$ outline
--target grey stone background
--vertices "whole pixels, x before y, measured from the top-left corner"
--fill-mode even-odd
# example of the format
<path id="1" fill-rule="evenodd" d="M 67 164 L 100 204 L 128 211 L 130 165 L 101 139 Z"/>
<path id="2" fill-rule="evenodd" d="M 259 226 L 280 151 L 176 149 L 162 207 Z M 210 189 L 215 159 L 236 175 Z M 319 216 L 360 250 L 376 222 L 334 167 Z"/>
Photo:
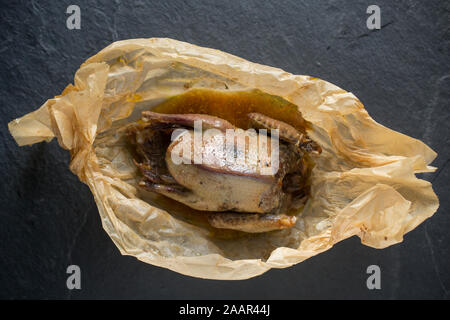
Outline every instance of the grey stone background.
<path id="1" fill-rule="evenodd" d="M 352 1 L 314 0 L 152 1 L 11 1 L 1 0 L 0 5 L 0 173 L 0 298 L 117 299 L 139 298 L 240 299 L 300 299 L 309 298 L 368 299 L 421 298 L 448 299 L 450 287 L 449 158 L 449 87 L 450 83 L 449 42 L 450 1 L 388 0 Z M 427 142 L 439 155 L 433 164 L 439 168 L 435 173 L 422 175 L 433 184 L 442 205 L 435 215 L 406 236 L 403 243 L 381 250 L 364 247 L 356 237 L 337 244 L 333 249 L 288 269 L 272 270 L 259 277 L 243 281 L 216 281 L 191 278 L 140 262 L 132 257 L 122 256 L 104 231 L 91 193 L 68 169 L 69 155 L 54 142 L 18 148 L 6 129 L 9 121 L 36 109 L 48 99 L 60 93 L 73 79 L 73 75 L 83 61 L 113 41 L 140 37 L 168 37 L 222 50 L 258 63 L 279 67 L 291 73 L 312 75 L 336 84 L 358 96 L 374 119 L 388 127 Z M 82 273 L 82 289 L 70 291 L 66 287 L 66 267 L 71 264 L 80 265 Z M 382 30 L 371 31 L 366 28 L 366 9 L 371 3 L 381 7 Z M 381 290 L 368 290 L 366 268 L 373 263 L 381 267 Z M 68 30 L 66 9 L 72 3 L 81 7 L 81 30 Z"/>

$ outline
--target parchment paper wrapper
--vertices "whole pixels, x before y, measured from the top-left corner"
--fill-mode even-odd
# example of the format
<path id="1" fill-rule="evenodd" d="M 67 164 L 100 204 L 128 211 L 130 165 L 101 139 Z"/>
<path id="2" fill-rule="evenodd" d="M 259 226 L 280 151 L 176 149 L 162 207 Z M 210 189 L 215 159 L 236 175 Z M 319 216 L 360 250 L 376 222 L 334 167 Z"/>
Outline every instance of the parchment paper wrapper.
<path id="1" fill-rule="evenodd" d="M 415 173 L 435 171 L 429 165 L 437 154 L 420 141 L 389 129 L 377 123 L 369 116 L 361 102 L 352 94 L 325 81 L 308 76 L 293 75 L 276 68 L 256 64 L 223 52 L 169 39 L 148 39 L 137 39 L 115 42 L 86 61 L 75 74 L 74 85 L 69 84 L 61 95 L 49 100 L 39 109 L 9 123 L 9 130 L 19 145 L 28 145 L 57 138 L 60 145 L 71 152 L 70 168 L 92 191 L 99 210 L 103 226 L 122 254 L 131 255 L 145 262 L 195 277 L 215 279 L 245 279 L 259 275 L 272 268 L 286 268 L 331 248 L 338 241 L 357 235 L 363 244 L 376 248 L 383 248 L 402 241 L 403 235 L 416 227 L 438 209 L 438 200 L 429 182 L 415 178 Z M 308 133 L 324 150 L 317 160 L 312 179 L 312 194 L 296 226 L 286 230 L 246 236 L 234 239 L 216 239 L 205 229 L 185 222 L 142 199 L 137 183 L 139 176 L 124 139 L 124 126 L 140 118 L 141 111 L 148 110 L 170 97 L 198 87 L 226 90 L 242 90 L 259 89 L 264 92 L 282 97 L 298 106 L 305 119 L 314 124 Z"/>

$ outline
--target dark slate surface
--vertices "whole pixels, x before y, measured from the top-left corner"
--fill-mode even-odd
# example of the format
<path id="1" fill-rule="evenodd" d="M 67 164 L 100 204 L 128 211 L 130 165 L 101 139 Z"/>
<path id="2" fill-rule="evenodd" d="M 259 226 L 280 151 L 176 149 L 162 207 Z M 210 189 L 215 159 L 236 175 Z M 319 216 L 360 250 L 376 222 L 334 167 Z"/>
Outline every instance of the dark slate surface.
<path id="1" fill-rule="evenodd" d="M 0 116 L 0 168 L 2 180 L 0 186 L 0 298 L 193 298 L 249 298 L 253 299 L 314 298 L 427 298 L 448 299 L 450 295 L 450 260 L 449 145 L 449 1 L 362 1 L 305 0 L 273 1 L 75 1 L 2 1 L 0 13 Z M 19 149 L 7 131 L 7 122 L 36 109 L 72 81 L 74 73 L 83 61 L 113 41 L 140 37 L 168 37 L 222 50 L 259 63 L 279 67 L 292 73 L 313 75 L 336 84 L 358 96 L 374 119 L 391 128 L 424 141 L 440 154 L 433 164 L 440 169 L 435 173 L 422 176 L 432 182 L 442 204 L 435 215 L 406 236 L 402 243 L 380 251 L 361 245 L 358 238 L 349 239 L 320 255 L 288 269 L 272 270 L 257 278 L 234 282 L 202 280 L 188 277 L 140 262 L 134 258 L 121 255 L 102 228 L 91 192 L 68 169 L 69 155 L 53 141 Z M 71 264 L 80 265 L 82 272 L 82 289 L 71 291 L 66 288 L 66 267 Z M 369 4 L 380 5 L 383 29 L 376 31 L 366 29 L 366 10 Z M 366 267 L 372 264 L 381 266 L 381 290 L 369 291 L 366 287 Z M 81 7 L 81 30 L 67 30 L 65 10 L 72 3 Z"/>

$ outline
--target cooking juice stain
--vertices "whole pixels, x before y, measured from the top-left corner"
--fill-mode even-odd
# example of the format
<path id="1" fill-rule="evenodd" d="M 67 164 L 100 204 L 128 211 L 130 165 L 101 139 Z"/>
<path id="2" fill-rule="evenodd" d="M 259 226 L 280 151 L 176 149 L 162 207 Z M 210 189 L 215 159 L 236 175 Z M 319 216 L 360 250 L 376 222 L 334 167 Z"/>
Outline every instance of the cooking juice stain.
<path id="1" fill-rule="evenodd" d="M 161 113 L 176 114 L 190 113 L 191 114 L 206 114 L 216 116 L 226 120 L 238 127 L 245 129 L 249 129 L 249 120 L 247 116 L 249 113 L 256 112 L 287 123 L 293 126 L 304 134 L 309 127 L 309 123 L 303 118 L 296 105 L 293 104 L 278 96 L 270 95 L 259 90 L 239 91 L 224 91 L 208 89 L 192 89 L 182 94 L 174 96 L 153 108 L 152 111 Z"/>

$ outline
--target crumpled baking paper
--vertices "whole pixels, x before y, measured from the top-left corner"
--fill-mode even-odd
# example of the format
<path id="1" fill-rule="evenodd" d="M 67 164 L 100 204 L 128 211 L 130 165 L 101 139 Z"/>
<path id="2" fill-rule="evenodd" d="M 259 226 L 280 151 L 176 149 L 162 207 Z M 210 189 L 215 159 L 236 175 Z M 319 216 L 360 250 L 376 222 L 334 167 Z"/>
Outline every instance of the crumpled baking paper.
<path id="1" fill-rule="evenodd" d="M 214 279 L 247 279 L 261 274 L 272 268 L 288 267 L 329 249 L 337 242 L 355 235 L 361 238 L 363 244 L 376 248 L 383 248 L 402 241 L 403 235 L 416 227 L 437 210 L 438 200 L 429 182 L 415 178 L 415 173 L 435 171 L 429 165 L 436 156 L 435 152 L 422 142 L 382 126 L 371 118 L 360 101 L 352 94 L 328 82 L 308 76 L 293 75 L 277 68 L 256 64 L 223 52 L 170 39 L 154 38 L 128 40 L 115 42 L 86 61 L 75 74 L 74 84 L 69 84 L 61 94 L 49 100 L 37 110 L 9 123 L 10 132 L 20 146 L 32 144 L 57 138 L 60 146 L 71 152 L 70 169 L 92 190 L 104 228 L 123 255 L 131 255 L 147 263 L 195 277 Z M 308 134 L 324 149 L 313 171 L 311 197 L 295 227 L 290 229 L 229 239 L 213 238 L 207 229 L 182 221 L 156 205 L 148 195 L 144 196 L 137 187 L 139 176 L 124 138 L 124 126 L 140 118 L 141 111 L 148 110 L 170 97 L 184 92 L 191 88 L 211 88 L 219 90 L 246 90 L 257 89 L 270 94 L 280 96 L 298 106 L 305 119 L 313 124 Z"/>

